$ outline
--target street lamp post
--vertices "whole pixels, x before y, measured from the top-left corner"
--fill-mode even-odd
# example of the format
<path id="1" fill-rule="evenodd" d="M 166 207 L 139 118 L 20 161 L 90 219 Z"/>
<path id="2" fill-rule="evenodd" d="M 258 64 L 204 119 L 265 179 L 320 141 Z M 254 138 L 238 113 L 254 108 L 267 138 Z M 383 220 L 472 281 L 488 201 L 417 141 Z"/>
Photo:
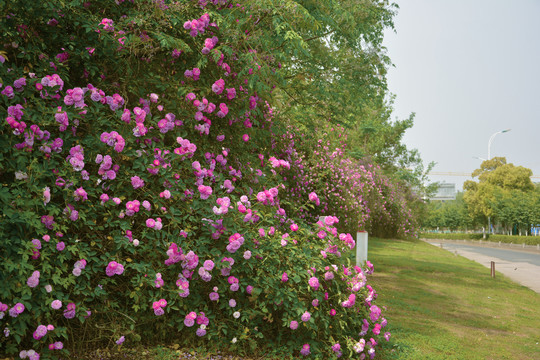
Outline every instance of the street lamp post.
<path id="1" fill-rule="evenodd" d="M 505 133 L 511 131 L 511 129 L 504 129 L 506 130 L 499 131 L 493 134 L 490 138 L 488 144 L 488 158 L 486 159 L 490 160 L 491 158 L 490 153 L 491 155 L 490 150 L 491 144 L 496 135 L 503 133 Z"/>
<path id="2" fill-rule="evenodd" d="M 491 144 L 496 135 L 503 133 L 505 133 L 511 131 L 511 129 L 504 129 L 506 130 L 499 131 L 493 134 L 490 138 L 488 144 L 488 156 L 487 160 L 491 160 L 491 155 L 490 150 Z M 488 234 L 491 234 L 491 225 L 490 218 L 488 215 Z"/>

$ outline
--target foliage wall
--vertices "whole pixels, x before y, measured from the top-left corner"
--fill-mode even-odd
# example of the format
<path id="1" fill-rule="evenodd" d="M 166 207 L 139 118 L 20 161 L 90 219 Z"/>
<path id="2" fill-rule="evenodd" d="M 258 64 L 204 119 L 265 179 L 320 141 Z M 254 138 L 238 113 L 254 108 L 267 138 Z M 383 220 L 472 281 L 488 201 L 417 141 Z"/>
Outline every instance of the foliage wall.
<path id="1" fill-rule="evenodd" d="M 379 341 L 389 338 L 374 289 L 365 280 L 374 269 L 369 263 L 363 268 L 353 266 L 347 254 L 355 244 L 352 236 L 336 228 L 353 209 L 337 210 L 324 223 L 292 214 L 291 208 L 315 212 L 327 194 L 306 191 L 291 201 L 291 183 L 281 170 L 291 170 L 291 162 L 273 144 L 274 135 L 288 132 L 273 110 L 290 83 L 295 58 L 312 56 L 303 36 L 324 37 L 325 31 L 356 22 L 338 2 L 248 1 L 239 4 L 222 1 L 117 1 L 21 1 L 5 4 L 1 26 L 3 35 L 0 62 L 2 124 L 0 128 L 1 284 L 0 321 L 4 334 L 0 341 L 2 352 L 32 359 L 57 357 L 92 346 L 161 341 L 173 334 L 190 345 L 209 340 L 235 351 L 250 351 L 262 345 L 289 353 L 327 357 L 374 356 Z M 377 39 L 368 34 L 386 22 L 375 9 L 385 9 L 385 2 L 352 3 L 350 11 L 362 8 L 366 15 L 364 44 Z M 373 180 L 374 207 L 405 207 L 400 196 L 386 192 L 383 176 L 379 185 Z M 347 167 L 352 180 L 365 181 L 368 171 L 355 178 L 356 165 L 342 157 L 334 161 Z M 361 195 L 352 194 L 349 201 L 357 201 Z M 311 183 L 318 190 L 323 185 Z"/>

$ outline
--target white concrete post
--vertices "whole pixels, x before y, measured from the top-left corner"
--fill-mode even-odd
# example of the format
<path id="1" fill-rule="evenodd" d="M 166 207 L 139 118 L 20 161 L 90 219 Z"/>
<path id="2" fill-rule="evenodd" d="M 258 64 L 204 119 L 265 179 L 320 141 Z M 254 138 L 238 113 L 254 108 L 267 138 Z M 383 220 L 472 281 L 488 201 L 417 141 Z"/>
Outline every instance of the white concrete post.
<path id="1" fill-rule="evenodd" d="M 357 266 L 361 266 L 367 261 L 368 257 L 368 233 L 364 231 L 360 232 L 357 232 L 356 247 L 356 264 Z"/>

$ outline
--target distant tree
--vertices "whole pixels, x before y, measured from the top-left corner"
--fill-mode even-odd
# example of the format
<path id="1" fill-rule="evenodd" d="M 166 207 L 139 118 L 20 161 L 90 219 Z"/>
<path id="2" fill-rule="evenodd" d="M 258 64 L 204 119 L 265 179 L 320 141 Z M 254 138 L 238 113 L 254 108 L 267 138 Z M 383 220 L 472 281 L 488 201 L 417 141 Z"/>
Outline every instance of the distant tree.
<path id="1" fill-rule="evenodd" d="M 527 168 L 507 163 L 505 157 L 497 157 L 484 161 L 478 169 L 473 172 L 472 177 L 478 177 L 479 182 L 465 181 L 464 186 L 465 191 L 464 198 L 469 210 L 470 217 L 481 217 L 485 225 L 489 218 L 498 221 L 506 231 L 515 224 L 521 229 L 535 221 L 535 196 L 533 191 L 535 187 L 530 178 L 532 171 Z"/>
<path id="2" fill-rule="evenodd" d="M 448 229 L 453 231 L 458 230 L 467 230 L 474 226 L 475 223 L 473 218 L 469 214 L 467 205 L 464 200 L 464 192 L 457 192 L 456 200 L 443 202 L 438 201 L 430 202 L 428 206 L 428 211 L 423 224 L 423 228 L 437 229 L 435 228 L 444 229 Z"/>
<path id="3" fill-rule="evenodd" d="M 529 231 L 529 224 L 538 224 L 539 220 L 538 216 L 539 212 L 537 207 L 539 204 L 540 199 L 538 191 L 526 192 L 518 190 L 498 190 L 495 194 L 493 204 L 492 202 L 495 218 L 502 226 L 505 232 L 510 234 L 515 224 L 520 235 L 526 231 Z"/>

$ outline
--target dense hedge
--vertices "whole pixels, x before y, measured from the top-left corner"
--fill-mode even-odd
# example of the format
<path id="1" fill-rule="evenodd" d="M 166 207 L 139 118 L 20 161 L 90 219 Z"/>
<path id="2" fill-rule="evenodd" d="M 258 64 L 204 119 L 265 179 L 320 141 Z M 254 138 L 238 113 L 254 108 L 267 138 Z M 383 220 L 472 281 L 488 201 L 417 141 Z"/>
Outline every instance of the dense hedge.
<path id="1" fill-rule="evenodd" d="M 354 266 L 346 255 L 354 246 L 353 237 L 337 230 L 338 217 L 315 223 L 287 214 L 285 209 L 317 207 L 318 194 L 305 192 L 293 204 L 282 198 L 286 186 L 279 170 L 291 166 L 284 158 L 273 157 L 269 129 L 272 125 L 271 76 L 279 67 L 273 58 L 260 55 L 248 30 L 257 34 L 257 6 L 232 6 L 226 2 L 100 1 L 84 2 L 24 1 L 11 3 L 2 25 L 4 47 L 1 55 L 0 136 L 0 284 L 0 324 L 4 334 L 0 339 L 0 352 L 31 359 L 55 358 L 89 347 L 153 342 L 174 337 L 177 342 L 191 346 L 209 341 L 236 352 L 254 351 L 262 345 L 284 353 L 325 358 L 374 356 L 378 342 L 389 338 L 374 289 L 366 283 L 374 265 Z"/>
<path id="2" fill-rule="evenodd" d="M 299 129 L 290 128 L 283 134 L 273 136 L 273 145 L 278 154 L 290 163 L 290 167 L 281 172 L 290 185 L 285 191 L 286 196 L 297 216 L 313 222 L 320 216 L 332 216 L 338 213 L 341 220 L 338 226 L 341 231 L 354 233 L 360 230 L 369 232 L 372 236 L 385 237 L 406 237 L 415 236 L 417 232 L 417 222 L 410 205 L 419 199 L 411 194 L 405 186 L 385 175 L 379 166 L 347 157 L 346 130 L 339 126 L 326 126 L 323 139 L 333 138 L 341 139 L 337 145 L 329 140 L 317 140 L 314 145 Z M 306 193 L 314 192 L 319 195 L 320 206 L 308 208 L 301 207 L 302 195 Z"/>

